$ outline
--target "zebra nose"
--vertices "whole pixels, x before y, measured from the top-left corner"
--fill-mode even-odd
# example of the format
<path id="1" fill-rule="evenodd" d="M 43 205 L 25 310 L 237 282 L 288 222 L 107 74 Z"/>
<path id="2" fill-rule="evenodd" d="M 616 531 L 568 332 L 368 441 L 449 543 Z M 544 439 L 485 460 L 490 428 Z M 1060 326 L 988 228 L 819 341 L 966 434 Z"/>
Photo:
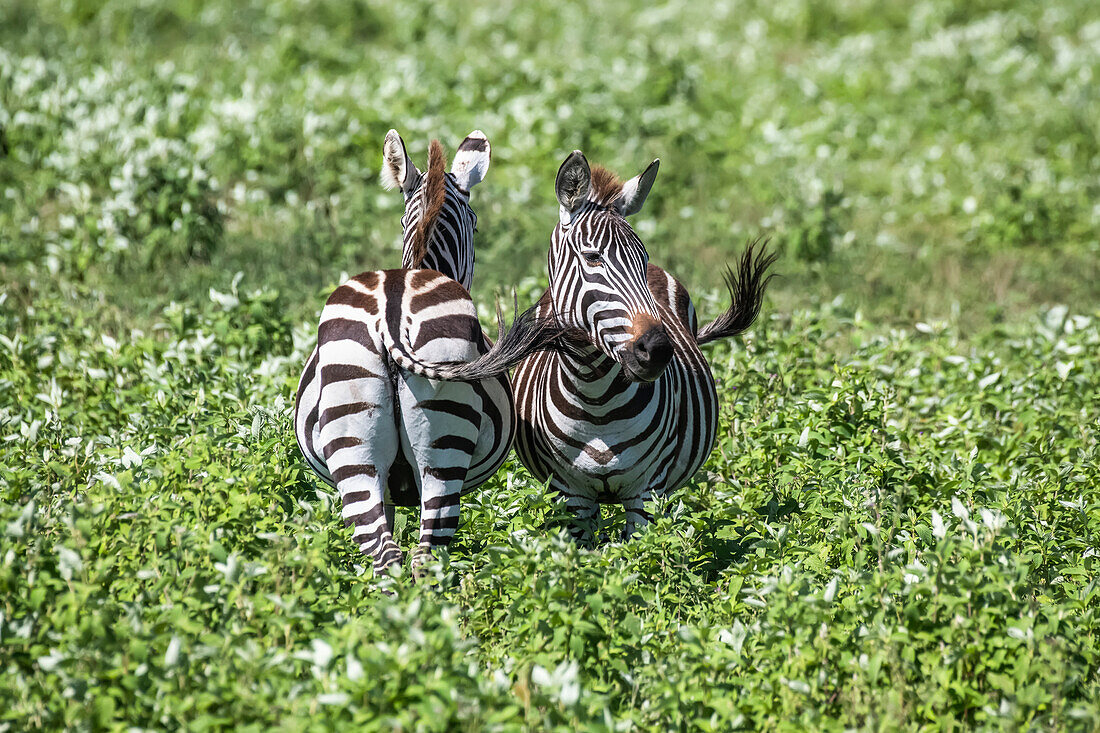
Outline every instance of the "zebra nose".
<path id="1" fill-rule="evenodd" d="M 672 344 L 664 325 L 656 324 L 646 330 L 635 339 L 632 345 L 632 351 L 637 368 L 638 376 L 648 381 L 654 379 L 662 373 L 672 357 L 673 353 Z"/>

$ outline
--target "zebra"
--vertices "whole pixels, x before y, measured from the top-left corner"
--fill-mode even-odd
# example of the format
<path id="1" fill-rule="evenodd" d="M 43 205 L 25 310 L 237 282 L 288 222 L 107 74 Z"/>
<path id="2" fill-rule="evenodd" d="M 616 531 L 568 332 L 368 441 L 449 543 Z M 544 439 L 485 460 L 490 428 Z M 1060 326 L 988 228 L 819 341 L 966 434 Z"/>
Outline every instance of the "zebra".
<path id="1" fill-rule="evenodd" d="M 552 235 L 548 258 L 549 287 L 536 306 L 543 317 L 557 318 L 567 331 L 562 339 L 569 348 L 541 351 L 523 359 L 512 377 L 520 423 L 515 448 L 521 463 L 563 501 L 571 518 L 570 535 L 585 543 L 592 541 L 591 525 L 598 519 L 601 503 L 621 504 L 626 514 L 625 539 L 653 519 L 643 504 L 654 496 L 664 496 L 688 481 L 709 455 L 716 438 L 718 402 L 714 379 L 699 346 L 743 332 L 757 318 L 775 255 L 751 243 L 726 279 L 733 303 L 718 319 L 700 328 L 689 293 L 674 276 L 649 262 L 646 249 L 625 218 L 640 211 L 657 175 L 659 159 L 625 183 L 603 167 L 590 167 L 582 152 L 576 150 L 561 164 L 555 184 L 560 216 Z"/>
<path id="2" fill-rule="evenodd" d="M 392 534 L 395 505 L 421 507 L 419 546 L 411 558 L 415 574 L 436 547 L 449 545 L 458 525 L 460 496 L 485 482 L 507 458 L 515 432 L 514 402 L 506 371 L 528 351 L 553 338 L 554 332 L 536 327 L 533 309 L 518 317 L 509 331 L 490 349 L 468 291 L 472 281 L 474 258 L 472 241 L 477 219 L 469 204 L 470 189 L 482 180 L 490 163 L 490 145 L 484 133 L 475 130 L 459 145 L 450 173 L 439 141 L 430 142 L 428 169 L 422 174 L 410 159 L 400 135 L 391 129 L 384 140 L 382 181 L 385 188 L 399 188 L 404 196 L 402 268 L 361 273 L 336 288 L 323 308 L 318 329 L 318 343 L 306 363 L 296 392 L 294 424 L 298 444 L 309 466 L 341 495 L 343 518 L 363 553 L 372 556 L 376 573 L 405 559 Z"/>

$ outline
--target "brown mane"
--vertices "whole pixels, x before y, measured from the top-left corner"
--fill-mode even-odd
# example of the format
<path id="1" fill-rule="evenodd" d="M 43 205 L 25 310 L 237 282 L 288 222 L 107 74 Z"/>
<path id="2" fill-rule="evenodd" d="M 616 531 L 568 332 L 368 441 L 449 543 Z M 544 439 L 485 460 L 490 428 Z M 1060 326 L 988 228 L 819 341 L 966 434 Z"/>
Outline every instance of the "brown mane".
<path id="1" fill-rule="evenodd" d="M 610 206 L 618 199 L 622 192 L 623 182 L 612 172 L 601 166 L 592 166 L 591 171 L 591 180 L 589 194 L 589 200 L 603 206 Z"/>
<path id="2" fill-rule="evenodd" d="M 435 221 L 443 207 L 446 195 L 445 180 L 446 159 L 440 142 L 433 139 L 429 145 L 428 168 L 424 185 L 424 213 L 417 225 L 410 243 L 410 267 L 414 268 L 419 267 L 427 253 L 427 245 L 435 225 Z"/>

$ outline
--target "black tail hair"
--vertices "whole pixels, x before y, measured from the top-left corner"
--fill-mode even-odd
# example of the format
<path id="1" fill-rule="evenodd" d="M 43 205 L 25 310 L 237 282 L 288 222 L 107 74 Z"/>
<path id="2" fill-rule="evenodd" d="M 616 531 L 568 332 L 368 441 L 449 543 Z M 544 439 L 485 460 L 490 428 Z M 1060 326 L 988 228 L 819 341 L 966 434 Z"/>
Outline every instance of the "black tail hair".
<path id="1" fill-rule="evenodd" d="M 768 241 L 759 238 L 750 243 L 741 257 L 736 272 L 731 268 L 727 268 L 726 281 L 731 298 L 731 305 L 725 312 L 713 321 L 700 328 L 696 337 L 696 344 L 701 345 L 739 334 L 752 325 L 760 311 L 765 290 L 775 273 L 765 276 L 766 270 L 777 260 L 778 255 L 767 250 Z"/>
<path id="2" fill-rule="evenodd" d="M 430 365 L 431 378 L 453 381 L 477 381 L 502 375 L 533 353 L 547 350 L 558 351 L 562 349 L 561 338 L 567 331 L 552 314 L 548 316 L 540 316 L 538 303 L 516 316 L 509 329 L 505 330 L 503 313 L 498 302 L 497 307 L 498 338 L 487 353 L 470 362 L 449 362 Z M 514 310 L 518 311 L 518 302 Z"/>

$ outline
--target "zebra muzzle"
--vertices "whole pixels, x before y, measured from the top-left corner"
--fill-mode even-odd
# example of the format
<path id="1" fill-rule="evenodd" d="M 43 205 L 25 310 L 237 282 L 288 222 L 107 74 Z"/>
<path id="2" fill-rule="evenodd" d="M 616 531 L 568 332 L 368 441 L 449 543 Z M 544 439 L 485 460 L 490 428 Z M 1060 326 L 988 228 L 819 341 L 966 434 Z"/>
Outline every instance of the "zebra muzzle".
<path id="1" fill-rule="evenodd" d="M 664 371 L 673 356 L 673 347 L 665 327 L 655 320 L 647 319 L 648 324 L 636 324 L 636 330 L 641 332 L 621 351 L 620 361 L 626 373 L 633 381 L 650 382 L 658 378 Z M 637 325 L 643 325 L 643 329 L 638 329 Z"/>

